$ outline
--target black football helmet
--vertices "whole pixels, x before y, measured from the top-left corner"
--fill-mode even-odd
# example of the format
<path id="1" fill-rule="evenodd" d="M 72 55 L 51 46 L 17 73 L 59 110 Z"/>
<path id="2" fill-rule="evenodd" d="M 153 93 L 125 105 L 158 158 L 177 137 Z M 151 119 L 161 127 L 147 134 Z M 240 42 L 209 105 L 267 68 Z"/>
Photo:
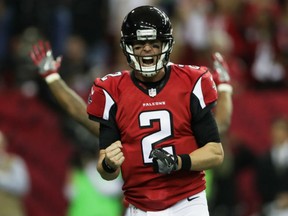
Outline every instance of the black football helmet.
<path id="1" fill-rule="evenodd" d="M 162 68 L 168 63 L 170 54 L 172 50 L 174 41 L 172 34 L 172 26 L 169 18 L 164 12 L 157 8 L 153 6 L 141 6 L 132 10 L 124 19 L 121 30 L 121 38 L 120 45 L 126 57 L 130 67 L 140 72 L 144 76 L 148 77 L 155 76 L 161 68 Z M 162 51 L 157 60 L 156 64 L 152 66 L 147 67 L 141 66 L 139 59 L 142 56 L 138 56 L 133 53 L 132 43 L 136 41 L 157 40 L 155 39 L 162 41 Z"/>

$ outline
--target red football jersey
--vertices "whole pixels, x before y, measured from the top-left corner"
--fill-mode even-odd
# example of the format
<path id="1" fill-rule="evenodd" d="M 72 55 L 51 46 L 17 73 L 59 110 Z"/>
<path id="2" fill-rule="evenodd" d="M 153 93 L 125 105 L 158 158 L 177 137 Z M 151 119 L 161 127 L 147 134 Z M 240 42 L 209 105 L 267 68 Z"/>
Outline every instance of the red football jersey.
<path id="1" fill-rule="evenodd" d="M 149 156 L 153 148 L 163 148 L 167 151 L 174 154 L 188 154 L 198 148 L 191 126 L 193 115 L 191 112 L 191 94 L 194 94 L 198 99 L 200 107 L 203 109 L 209 104 L 214 103 L 217 99 L 217 91 L 211 75 L 205 67 L 189 66 L 172 64 L 168 67 L 170 72 L 166 82 L 161 88 L 156 90 L 152 88 L 145 91 L 131 79 L 131 75 L 128 71 L 124 71 L 106 75 L 105 77 L 96 79 L 89 98 L 87 110 L 89 115 L 105 121 L 109 121 L 109 114 L 112 106 L 117 105 L 116 119 L 116 123 L 120 132 L 125 160 L 121 168 L 124 182 L 123 189 L 126 200 L 133 205 L 140 209 L 147 211 L 158 211 L 167 208 L 180 200 L 205 190 L 205 185 L 204 172 L 192 171 L 177 171 L 166 175 L 153 172 L 152 160 Z"/>

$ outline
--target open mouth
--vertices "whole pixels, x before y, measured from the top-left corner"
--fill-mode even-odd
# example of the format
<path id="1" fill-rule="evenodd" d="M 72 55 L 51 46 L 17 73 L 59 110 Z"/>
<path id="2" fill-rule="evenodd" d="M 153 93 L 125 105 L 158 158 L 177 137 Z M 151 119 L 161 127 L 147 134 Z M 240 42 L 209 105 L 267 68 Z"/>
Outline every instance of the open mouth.
<path id="1" fill-rule="evenodd" d="M 145 65 L 150 65 L 154 63 L 154 58 L 150 56 L 146 56 L 148 57 L 142 57 L 142 63 Z"/>

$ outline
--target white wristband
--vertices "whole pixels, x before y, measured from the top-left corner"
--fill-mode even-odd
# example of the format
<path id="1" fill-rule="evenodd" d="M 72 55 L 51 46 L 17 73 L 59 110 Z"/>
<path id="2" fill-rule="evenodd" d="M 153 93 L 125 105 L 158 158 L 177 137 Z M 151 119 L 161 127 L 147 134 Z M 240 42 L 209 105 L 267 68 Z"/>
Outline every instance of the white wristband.
<path id="1" fill-rule="evenodd" d="M 233 92 L 233 88 L 230 84 L 224 83 L 222 83 L 217 86 L 217 90 L 220 92 L 227 92 L 232 94 Z"/>
<path id="2" fill-rule="evenodd" d="M 53 73 L 51 74 L 46 77 L 45 78 L 46 83 L 51 83 L 55 81 L 55 80 L 59 80 L 60 79 L 60 75 L 57 73 Z"/>

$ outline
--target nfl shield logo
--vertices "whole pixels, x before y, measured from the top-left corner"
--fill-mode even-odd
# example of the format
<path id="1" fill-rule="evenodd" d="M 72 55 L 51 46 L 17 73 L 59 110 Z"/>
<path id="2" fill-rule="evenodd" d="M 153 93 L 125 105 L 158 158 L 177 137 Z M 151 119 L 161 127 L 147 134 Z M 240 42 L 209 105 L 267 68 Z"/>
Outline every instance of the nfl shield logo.
<path id="1" fill-rule="evenodd" d="M 157 90 L 154 88 L 152 88 L 148 90 L 148 92 L 150 97 L 155 97 L 157 93 Z"/>

